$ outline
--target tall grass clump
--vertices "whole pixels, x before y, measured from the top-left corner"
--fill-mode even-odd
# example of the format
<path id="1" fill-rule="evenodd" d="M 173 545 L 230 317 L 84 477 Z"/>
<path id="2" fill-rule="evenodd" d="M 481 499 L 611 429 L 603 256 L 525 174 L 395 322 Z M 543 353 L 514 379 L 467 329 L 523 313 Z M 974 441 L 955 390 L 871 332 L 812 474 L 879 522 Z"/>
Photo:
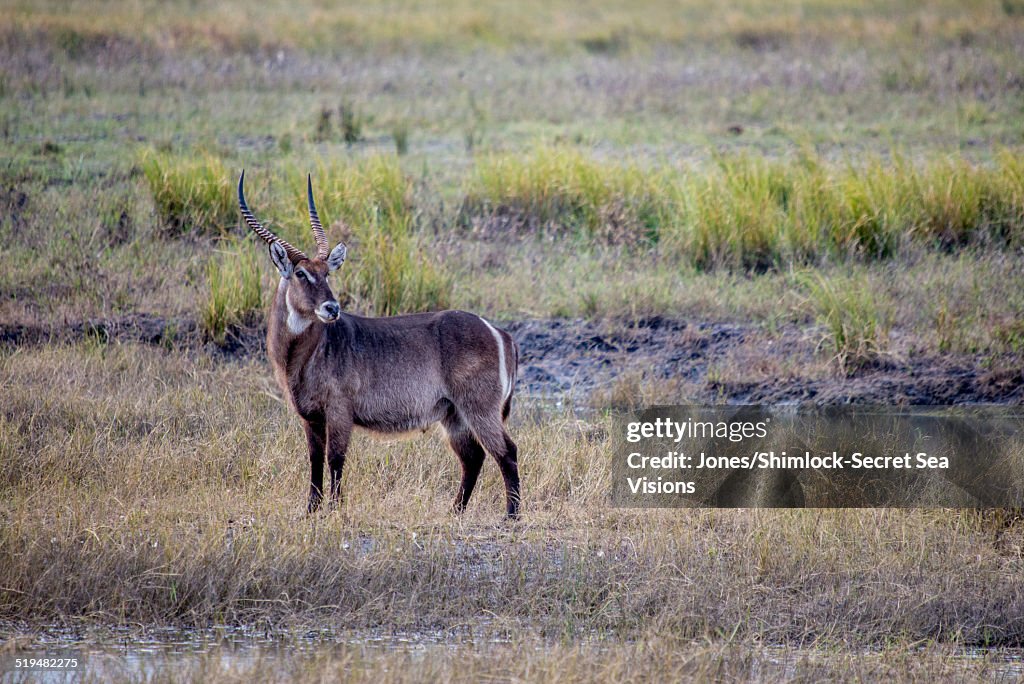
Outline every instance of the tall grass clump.
<path id="1" fill-rule="evenodd" d="M 191 233 L 225 235 L 239 221 L 233 193 L 234 172 L 229 170 L 222 160 L 209 154 L 197 156 L 180 156 L 150 151 L 143 155 L 140 166 L 151 194 L 163 231 L 172 235 Z"/>
<path id="2" fill-rule="evenodd" d="M 841 372 L 848 374 L 872 363 L 883 353 L 891 323 L 891 310 L 878 300 L 866 282 L 849 277 L 843 278 L 829 278 L 816 271 L 797 275 L 797 282 L 805 292 L 807 303 L 817 323 L 825 328 L 825 335 L 821 344 L 830 348 L 833 354 L 833 358 Z"/>
<path id="3" fill-rule="evenodd" d="M 705 172 L 692 171 L 678 189 L 680 213 L 664 229 L 664 244 L 700 268 L 726 267 L 735 269 L 758 270 L 780 265 L 818 263 L 835 257 L 873 259 L 893 256 L 904 239 L 910 237 L 904 215 L 905 191 L 897 181 L 906 170 L 902 167 L 886 167 L 877 159 L 860 168 L 827 166 L 814 156 L 806 155 L 795 161 L 768 160 L 744 155 L 717 158 L 715 166 Z"/>
<path id="4" fill-rule="evenodd" d="M 717 159 L 713 167 L 688 173 L 673 188 L 676 198 L 659 235 L 665 249 L 703 268 L 760 269 L 777 265 L 819 263 L 833 258 L 879 259 L 890 258 L 912 243 L 942 248 L 979 243 L 1018 247 L 1024 238 L 1024 164 L 1009 152 L 1002 152 L 992 165 L 977 165 L 958 158 L 939 158 L 916 166 L 897 156 L 888 163 L 876 158 L 858 166 L 827 164 L 810 154 L 794 161 L 772 161 L 744 155 Z"/>
<path id="5" fill-rule="evenodd" d="M 353 297 L 357 308 L 380 315 L 441 309 L 449 305 L 452 281 L 445 269 L 437 263 L 431 250 L 416 228 L 410 180 L 402 173 L 396 157 L 380 155 L 349 163 L 319 163 L 314 173 L 314 189 L 318 210 L 332 244 L 339 240 L 345 240 L 350 246 L 349 260 L 342 268 L 339 281 L 347 294 Z M 306 216 L 306 199 L 304 191 L 297 199 L 302 216 Z M 308 228 L 304 227 L 300 240 L 308 240 Z M 299 170 L 295 169 L 288 175 L 301 177 Z"/>
<path id="6" fill-rule="evenodd" d="M 339 162 L 319 160 L 312 170 L 313 187 L 318 210 L 322 221 L 349 224 L 366 218 L 368 208 L 375 207 L 381 218 L 385 220 L 413 215 L 412 185 L 402 170 L 395 155 L 374 155 L 356 160 Z M 292 197 L 292 211 L 305 218 L 307 210 L 304 179 L 309 168 L 305 166 L 289 166 L 285 172 L 288 185 L 302 180 L 301 192 Z"/>
<path id="7" fill-rule="evenodd" d="M 1001 150 L 991 166 L 973 165 L 965 160 L 950 158 L 935 161 L 914 173 L 906 174 L 900 178 L 908 187 L 903 191 L 917 211 L 910 217 L 911 231 L 917 237 L 935 241 L 944 246 L 953 246 L 978 241 L 992 242 L 1016 248 L 1024 244 L 1024 159 L 1008 150 Z"/>
<path id="8" fill-rule="evenodd" d="M 452 285 L 450 275 L 434 258 L 422 239 L 416 234 L 411 216 L 385 218 L 373 207 L 364 220 L 356 223 L 354 229 L 355 252 L 351 263 L 342 268 L 349 268 L 344 281 L 361 302 L 363 307 L 378 315 L 393 315 L 401 313 L 438 310 L 449 307 Z"/>
<path id="9" fill-rule="evenodd" d="M 945 248 L 974 244 L 1019 245 L 1024 235 L 1024 165 L 1012 154 L 1004 150 L 991 165 L 980 165 L 955 157 L 936 158 L 916 165 L 897 155 L 887 164 L 876 158 L 859 167 L 848 166 L 833 170 L 816 162 L 800 193 L 805 199 L 797 219 L 821 226 L 824 243 L 839 253 L 878 258 L 893 256 L 910 243 Z"/>
<path id="10" fill-rule="evenodd" d="M 392 126 L 391 133 L 395 148 L 396 153 L 400 156 L 407 154 L 409 149 L 410 128 L 408 122 L 403 121 L 399 121 Z"/>
<path id="11" fill-rule="evenodd" d="M 666 212 L 668 171 L 646 171 L 635 165 L 598 162 L 573 149 L 557 147 L 538 149 L 528 156 L 494 155 L 479 158 L 467 183 L 459 220 L 465 225 L 504 226 L 520 231 L 577 235 L 604 241 L 623 242 L 656 237 L 662 215 Z"/>
<path id="12" fill-rule="evenodd" d="M 875 158 L 858 168 L 850 166 L 835 171 L 816 164 L 808 180 L 808 188 L 803 194 L 807 197 L 800 220 L 820 226 L 824 242 L 835 254 L 865 259 L 881 259 L 893 256 L 913 237 L 907 211 L 920 201 L 910 195 L 905 180 L 914 170 L 899 157 L 888 166 Z"/>
<path id="13" fill-rule="evenodd" d="M 343 140 L 350 145 L 361 140 L 364 121 L 363 117 L 358 113 L 354 105 L 348 101 L 343 101 L 338 108 L 339 127 L 341 131 Z"/>
<path id="14" fill-rule="evenodd" d="M 262 314 L 263 304 L 261 273 L 263 250 L 255 250 L 248 242 L 240 241 L 223 250 L 216 251 L 207 262 L 206 273 L 206 287 L 201 300 L 199 322 L 205 336 L 219 345 L 223 345 L 233 327 L 254 324 Z"/>
<path id="15" fill-rule="evenodd" d="M 817 241 L 814 237 L 796 233 L 787 221 L 787 215 L 796 190 L 797 176 L 784 164 L 745 156 L 718 159 L 716 167 L 705 173 L 689 173 L 674 189 L 677 199 L 673 206 L 678 208 L 664 228 L 667 246 L 675 250 L 699 267 L 761 268 L 770 264 L 785 254 L 810 251 Z"/>

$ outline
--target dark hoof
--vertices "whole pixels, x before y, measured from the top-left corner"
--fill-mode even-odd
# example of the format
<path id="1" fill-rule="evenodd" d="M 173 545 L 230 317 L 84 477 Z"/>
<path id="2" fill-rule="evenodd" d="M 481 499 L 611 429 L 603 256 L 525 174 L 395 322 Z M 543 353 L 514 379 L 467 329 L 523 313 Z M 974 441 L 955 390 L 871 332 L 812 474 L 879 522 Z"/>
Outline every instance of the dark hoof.
<path id="1" fill-rule="evenodd" d="M 318 496 L 315 497 L 311 496 L 308 502 L 306 512 L 306 516 L 311 516 L 318 512 L 321 507 L 322 502 L 322 498 Z"/>

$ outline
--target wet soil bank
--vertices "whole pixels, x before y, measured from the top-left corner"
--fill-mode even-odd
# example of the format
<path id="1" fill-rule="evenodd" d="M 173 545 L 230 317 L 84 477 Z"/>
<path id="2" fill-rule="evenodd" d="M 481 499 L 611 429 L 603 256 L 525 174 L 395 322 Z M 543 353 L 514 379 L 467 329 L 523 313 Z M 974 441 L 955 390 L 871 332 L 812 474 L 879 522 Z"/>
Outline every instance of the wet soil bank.
<path id="1" fill-rule="evenodd" d="M 989 364 L 987 357 L 949 354 L 907 354 L 886 356 L 849 376 L 839 374 L 820 348 L 821 331 L 809 326 L 792 326 L 770 332 L 758 325 L 674 320 L 656 317 L 632 322 L 604 323 L 557 320 L 538 320 L 505 325 L 521 346 L 520 388 L 531 394 L 606 391 L 632 374 L 642 373 L 640 384 L 664 384 L 666 393 L 678 392 L 695 401 L 741 403 L 884 404 L 946 405 L 964 403 L 1024 403 L 1024 366 L 1020 363 Z"/>
<path id="2" fill-rule="evenodd" d="M 820 347 L 821 332 L 812 327 L 791 326 L 771 331 L 754 324 L 690 321 L 653 317 L 634 321 L 602 321 L 539 319 L 502 323 L 518 342 L 521 354 L 517 386 L 519 394 L 552 399 L 570 398 L 577 403 L 604 402 L 630 392 L 630 388 L 643 388 L 646 399 L 727 403 L 893 404 L 944 405 L 967 403 L 1024 404 L 1024 364 L 1020 359 L 995 362 L 983 355 L 896 353 L 848 376 L 837 373 Z M 194 320 L 135 314 L 97 321 L 81 321 L 54 328 L 0 323 L 0 346 L 32 346 L 56 342 L 93 340 L 99 343 L 135 342 L 181 351 L 198 351 L 226 358 L 241 358 L 265 354 L 262 328 L 233 330 L 221 346 L 204 340 Z"/>

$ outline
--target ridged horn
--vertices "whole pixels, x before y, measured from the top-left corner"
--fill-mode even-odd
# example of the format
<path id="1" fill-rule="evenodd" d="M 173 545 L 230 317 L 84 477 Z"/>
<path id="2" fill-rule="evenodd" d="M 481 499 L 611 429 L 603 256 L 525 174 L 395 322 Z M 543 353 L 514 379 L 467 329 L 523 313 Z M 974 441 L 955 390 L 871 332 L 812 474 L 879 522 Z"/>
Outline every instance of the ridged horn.
<path id="1" fill-rule="evenodd" d="M 328 258 L 330 250 L 325 232 L 319 219 L 314 200 L 313 195 L 311 179 L 311 174 L 307 174 L 307 199 L 310 223 L 317 247 L 317 258 L 324 261 Z"/>
<path id="2" fill-rule="evenodd" d="M 309 259 L 304 253 L 262 226 L 249 209 L 244 196 L 244 168 L 238 181 L 238 199 L 240 211 L 247 225 L 251 230 L 268 244 L 277 243 L 285 249 L 290 259 L 293 263 Z"/>

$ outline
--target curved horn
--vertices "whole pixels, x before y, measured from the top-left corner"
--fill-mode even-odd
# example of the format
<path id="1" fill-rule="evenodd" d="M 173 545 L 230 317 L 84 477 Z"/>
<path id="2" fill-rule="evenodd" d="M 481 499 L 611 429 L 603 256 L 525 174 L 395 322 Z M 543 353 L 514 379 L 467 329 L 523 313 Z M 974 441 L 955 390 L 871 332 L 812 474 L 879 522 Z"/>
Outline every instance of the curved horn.
<path id="1" fill-rule="evenodd" d="M 311 180 L 311 174 L 307 176 L 307 196 L 309 216 L 310 222 L 316 243 L 317 247 L 317 258 L 321 260 L 326 260 L 329 255 L 329 247 L 326 235 L 319 219 L 313 196 Z"/>
<path id="2" fill-rule="evenodd" d="M 244 168 L 238 181 L 238 200 L 240 210 L 245 221 L 249 228 L 268 244 L 278 243 L 285 249 L 290 259 L 294 263 L 309 259 L 304 253 L 263 227 L 248 208 L 244 195 Z"/>

